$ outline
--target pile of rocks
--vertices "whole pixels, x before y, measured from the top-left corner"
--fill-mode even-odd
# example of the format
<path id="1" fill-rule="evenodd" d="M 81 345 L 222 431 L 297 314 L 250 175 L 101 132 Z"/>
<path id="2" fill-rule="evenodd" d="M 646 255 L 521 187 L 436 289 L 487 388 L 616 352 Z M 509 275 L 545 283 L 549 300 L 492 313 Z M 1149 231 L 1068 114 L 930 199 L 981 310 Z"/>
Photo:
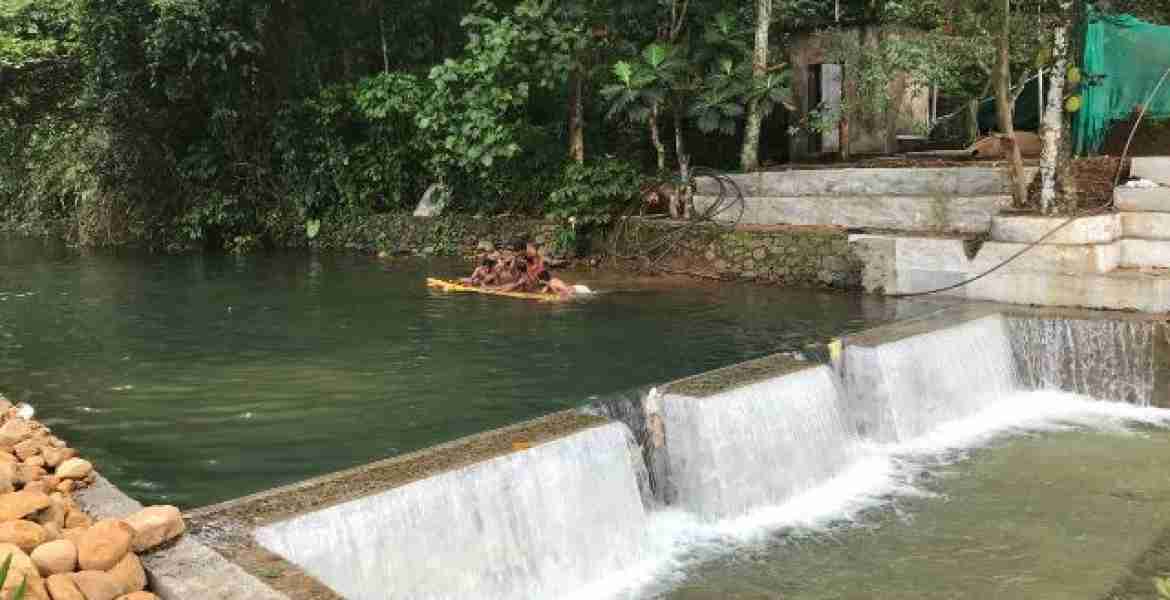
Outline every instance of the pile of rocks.
<path id="1" fill-rule="evenodd" d="M 11 555 L 10 573 L 0 588 L 0 600 L 6 600 L 24 581 L 28 600 L 157 600 L 157 596 L 147 591 L 147 578 L 139 556 L 182 534 L 186 527 L 179 510 L 172 506 L 152 506 L 121 519 L 95 521 L 76 504 L 71 494 L 95 481 L 94 467 L 46 427 L 31 418 L 31 408 L 26 405 L 14 407 L 0 395 L 0 561 Z"/>

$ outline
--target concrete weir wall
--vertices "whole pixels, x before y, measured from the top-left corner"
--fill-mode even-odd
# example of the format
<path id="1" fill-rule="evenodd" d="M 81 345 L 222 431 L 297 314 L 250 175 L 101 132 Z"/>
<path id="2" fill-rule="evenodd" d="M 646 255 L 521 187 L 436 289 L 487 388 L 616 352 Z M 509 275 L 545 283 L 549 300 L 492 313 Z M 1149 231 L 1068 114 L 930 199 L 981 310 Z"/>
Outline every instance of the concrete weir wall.
<path id="1" fill-rule="evenodd" d="M 1016 390 L 1054 389 L 1143 405 L 1170 407 L 1170 324 L 1150 316 L 965 304 L 851 335 L 826 345 L 827 363 L 777 354 L 663 385 L 608 419 L 592 408 L 564 412 L 188 513 L 192 534 L 145 560 L 153 588 L 164 600 L 311 600 L 409 598 L 560 597 L 585 590 L 655 554 L 649 516 L 664 504 L 712 522 L 774 505 L 838 476 L 852 463 L 859 441 L 901 441 L 970 414 Z M 97 518 L 121 516 L 138 505 L 101 479 L 78 499 Z"/>
<path id="2" fill-rule="evenodd" d="M 485 597 L 559 597 L 639 561 L 645 549 L 645 520 L 650 500 L 648 482 L 639 451 L 626 426 L 595 416 L 567 411 L 413 453 L 202 509 L 188 516 L 195 534 L 210 546 L 290 600 Z"/>

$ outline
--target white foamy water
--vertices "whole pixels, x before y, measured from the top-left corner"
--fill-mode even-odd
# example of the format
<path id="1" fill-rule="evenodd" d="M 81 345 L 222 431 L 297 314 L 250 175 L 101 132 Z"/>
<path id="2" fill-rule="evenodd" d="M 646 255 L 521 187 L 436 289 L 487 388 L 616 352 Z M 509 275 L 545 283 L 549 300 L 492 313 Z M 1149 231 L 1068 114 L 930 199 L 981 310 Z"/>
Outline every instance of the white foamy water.
<path id="1" fill-rule="evenodd" d="M 856 440 L 840 413 L 836 376 L 828 366 L 819 366 L 703 398 L 671 396 L 662 401 L 672 482 L 679 507 L 709 520 L 745 514 L 756 507 L 777 504 L 801 492 L 812 489 L 834 476 L 851 462 Z"/>
<path id="2" fill-rule="evenodd" d="M 616 423 L 583 431 L 523 452 L 517 452 L 257 529 L 254 537 L 265 547 L 291 560 L 348 599 L 363 600 L 394 598 L 557 598 L 646 561 L 651 550 L 647 515 L 639 487 L 641 461 L 630 452 L 628 428 Z"/>
<path id="3" fill-rule="evenodd" d="M 1012 393 L 964 418 L 943 423 L 923 435 L 899 443 L 854 442 L 854 461 L 823 483 L 776 505 L 760 506 L 744 515 L 711 522 L 685 511 L 671 510 L 653 514 L 650 519 L 651 550 L 646 559 L 598 584 L 579 591 L 569 598 L 640 598 L 667 590 L 695 565 L 760 542 L 781 531 L 793 529 L 822 529 L 852 522 L 861 511 L 881 505 L 894 497 L 928 493 L 913 486 L 914 476 L 927 465 L 953 458 L 956 451 L 978 447 L 1005 435 L 1079 428 L 1126 434 L 1134 424 L 1170 427 L 1170 410 L 1094 400 L 1085 396 L 1049 391 Z"/>
<path id="4" fill-rule="evenodd" d="M 1143 321 L 1050 318 L 1011 319 L 1009 325 L 1013 335 L 1015 354 L 1023 368 L 1023 378 L 1028 386 L 1037 389 L 1055 389 L 1073 392 L 1111 401 L 1123 401 L 1146 406 L 1152 401 L 1155 386 L 1154 347 L 1155 323 Z"/>
<path id="5" fill-rule="evenodd" d="M 885 383 L 888 417 L 895 442 L 921 436 L 939 425 L 975 414 L 987 406 L 1021 389 L 1010 347 L 1004 319 L 997 315 L 881 345 L 876 348 L 877 363 Z"/>

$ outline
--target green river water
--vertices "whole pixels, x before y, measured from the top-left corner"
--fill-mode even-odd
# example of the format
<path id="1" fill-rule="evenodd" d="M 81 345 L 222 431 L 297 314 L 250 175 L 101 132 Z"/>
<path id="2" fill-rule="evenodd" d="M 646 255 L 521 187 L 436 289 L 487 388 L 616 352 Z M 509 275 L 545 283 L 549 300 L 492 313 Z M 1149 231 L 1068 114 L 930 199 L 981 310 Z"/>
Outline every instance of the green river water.
<path id="1" fill-rule="evenodd" d="M 896 304 L 858 296 L 742 285 L 720 285 L 584 273 L 565 276 L 602 291 L 594 298 L 560 305 L 431 292 L 424 287 L 425 276 L 460 274 L 467 266 L 459 261 L 381 260 L 360 256 L 301 254 L 225 256 L 84 255 L 44 242 L 0 240 L 0 393 L 34 404 L 43 420 L 99 464 L 104 474 L 139 500 L 195 507 L 397 454 L 587 402 L 591 398 L 624 393 L 773 352 L 786 351 L 896 317 Z"/>

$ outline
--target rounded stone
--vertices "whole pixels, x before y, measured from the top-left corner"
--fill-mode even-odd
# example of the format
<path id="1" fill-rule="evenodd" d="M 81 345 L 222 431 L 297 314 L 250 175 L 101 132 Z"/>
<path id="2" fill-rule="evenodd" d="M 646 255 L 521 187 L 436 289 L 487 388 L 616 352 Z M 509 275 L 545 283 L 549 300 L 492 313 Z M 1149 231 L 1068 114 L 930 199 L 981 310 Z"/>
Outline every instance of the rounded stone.
<path id="1" fill-rule="evenodd" d="M 136 552 L 142 552 L 153 548 L 180 535 L 185 531 L 186 527 L 180 511 L 177 507 L 168 505 L 160 505 L 147 507 L 128 516 L 124 520 L 134 532 L 132 548 Z"/>
<path id="2" fill-rule="evenodd" d="M 70 540 L 57 540 L 42 544 L 33 550 L 30 556 L 32 561 L 42 575 L 47 577 L 56 574 L 73 572 L 77 567 L 77 548 Z"/>
<path id="3" fill-rule="evenodd" d="M 27 520 L 15 520 L 11 521 L 0 522 L 0 543 L 14 544 L 22 550 L 28 552 L 47 541 L 49 536 L 41 525 Z"/>
<path id="4" fill-rule="evenodd" d="M 71 574 L 55 574 L 48 577 L 46 581 L 46 587 L 53 600 L 86 600 L 84 595 L 74 582 Z"/>
<path id="5" fill-rule="evenodd" d="M 121 595 L 118 581 L 110 574 L 102 571 L 92 570 L 86 570 L 72 574 L 73 581 L 84 596 L 85 600 L 114 600 Z"/>
<path id="6" fill-rule="evenodd" d="M 62 479 L 71 479 L 76 480 L 83 479 L 90 474 L 93 470 L 92 464 L 88 461 L 78 458 L 71 458 L 61 463 L 57 468 L 55 474 Z"/>
<path id="7" fill-rule="evenodd" d="M 66 447 L 64 448 L 46 448 L 42 450 L 42 456 L 45 460 L 45 464 L 50 467 L 55 468 L 64 462 L 77 456 L 76 450 Z"/>
<path id="8" fill-rule="evenodd" d="M 133 531 L 126 523 L 118 520 L 105 520 L 97 523 L 86 530 L 76 541 L 78 552 L 78 561 L 81 569 L 86 570 L 106 571 L 118 563 L 130 550 Z"/>
<path id="9" fill-rule="evenodd" d="M 158 596 L 152 593 L 144 591 L 138 591 L 140 592 L 135 592 L 118 597 L 116 600 L 159 600 Z"/>
<path id="10" fill-rule="evenodd" d="M 144 590 L 147 583 L 146 574 L 139 558 L 133 553 L 129 553 L 112 568 L 107 572 L 118 582 L 122 595 Z"/>
<path id="11" fill-rule="evenodd" d="M 22 580 L 27 580 L 27 587 L 30 594 L 26 597 L 35 598 L 42 597 L 37 593 L 44 590 L 39 571 L 27 554 L 17 546 L 9 543 L 0 543 L 0 563 L 11 556 L 11 560 L 8 577 L 0 588 L 0 597 L 8 598 L 12 591 L 18 587 Z"/>
<path id="12" fill-rule="evenodd" d="M 0 522 L 21 519 L 28 515 L 48 507 L 50 503 L 48 495 L 42 492 L 34 491 L 20 491 L 0 495 Z"/>
<path id="13" fill-rule="evenodd" d="M 87 528 L 93 525 L 92 518 L 81 510 L 71 508 L 67 512 L 65 518 L 64 529 L 70 529 Z"/>

